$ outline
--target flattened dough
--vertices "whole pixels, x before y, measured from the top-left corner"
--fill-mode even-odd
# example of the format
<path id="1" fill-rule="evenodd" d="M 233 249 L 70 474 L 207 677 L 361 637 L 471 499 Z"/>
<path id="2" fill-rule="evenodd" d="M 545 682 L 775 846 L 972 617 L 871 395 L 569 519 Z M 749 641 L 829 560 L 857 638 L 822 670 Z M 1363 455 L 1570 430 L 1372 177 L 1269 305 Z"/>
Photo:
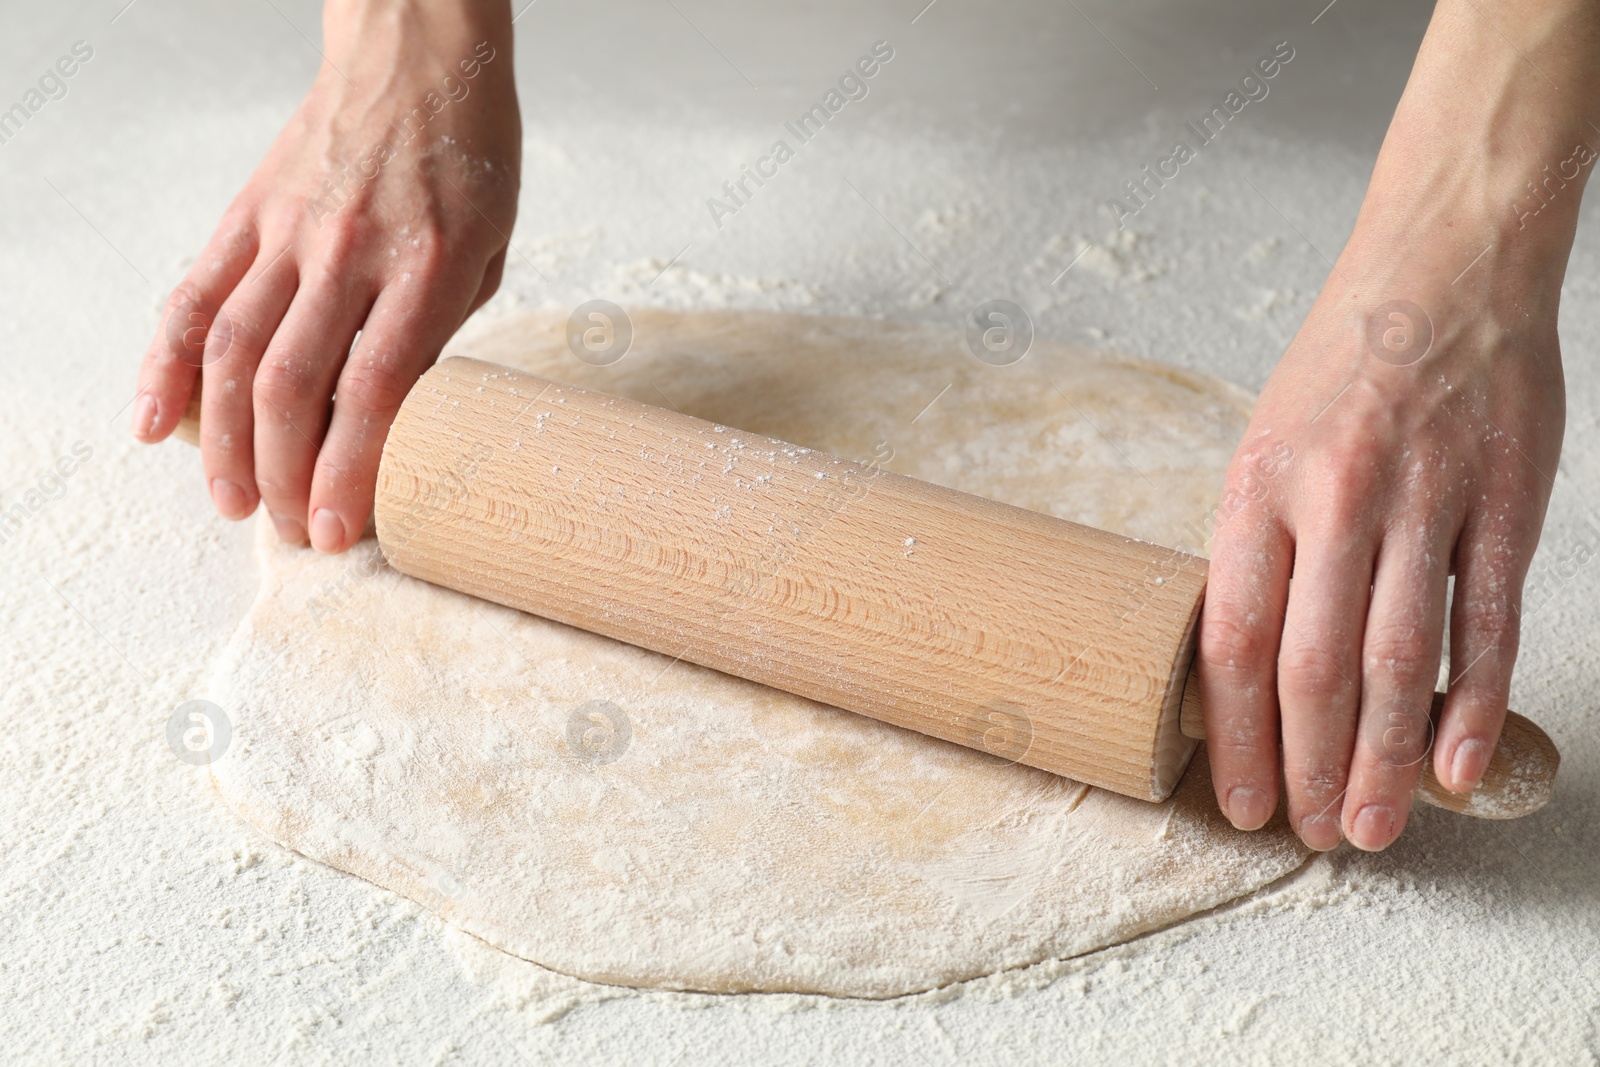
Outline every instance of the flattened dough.
<path id="1" fill-rule="evenodd" d="M 429 585 L 387 569 L 370 539 L 342 559 L 281 547 L 260 522 L 261 594 L 226 651 L 212 691 L 233 722 L 232 746 L 211 769 L 220 794 L 249 821 L 286 846 L 411 898 L 490 944 L 555 970 L 594 981 L 658 988 L 889 997 L 1106 946 L 1249 893 L 1295 869 L 1308 855 L 1281 823 L 1255 834 L 1238 834 L 1216 813 L 1202 753 L 1172 802 L 1147 805 Z M 665 406 L 854 459 L 893 454 L 889 469 L 1152 540 L 1201 551 L 1207 514 L 1250 407 L 1247 394 L 1206 376 L 1042 342 L 1010 368 L 978 363 L 951 327 L 771 314 L 637 312 L 633 350 L 610 368 L 583 365 L 565 347 L 565 316 L 515 317 L 453 350 Z"/>

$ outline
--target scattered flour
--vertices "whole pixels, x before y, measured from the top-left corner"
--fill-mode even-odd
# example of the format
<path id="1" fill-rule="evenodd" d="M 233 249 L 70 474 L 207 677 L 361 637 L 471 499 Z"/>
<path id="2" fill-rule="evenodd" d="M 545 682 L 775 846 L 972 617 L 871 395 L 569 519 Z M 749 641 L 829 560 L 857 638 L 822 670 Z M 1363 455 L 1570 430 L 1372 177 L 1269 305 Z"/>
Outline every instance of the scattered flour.
<path id="1" fill-rule="evenodd" d="M 268 843 L 216 799 L 204 772 L 174 758 L 165 730 L 176 705 L 206 695 L 204 675 L 257 594 L 250 532 L 210 513 L 192 451 L 134 446 L 125 429 L 137 363 L 172 286 L 282 125 L 318 66 L 314 4 L 207 6 L 191 2 L 64 8 L 17 21 L 2 46 L 24 72 L 83 37 L 97 58 L 0 150 L 2 314 L 0 511 L 81 439 L 94 451 L 0 549 L 0 808 L 7 828 L 0 891 L 9 926 L 0 946 L 0 1048 L 9 1062 L 962 1063 L 1596 1062 L 1600 1039 L 1595 946 L 1600 935 L 1600 742 L 1592 723 L 1600 676 L 1600 567 L 1580 568 L 1525 625 L 1513 703 L 1547 728 L 1563 751 L 1562 781 L 1549 808 L 1504 825 L 1419 810 L 1398 845 L 1379 857 L 1341 851 L 1247 901 L 1111 949 L 882 1003 L 805 996 L 638 993 L 557 976 L 457 931 L 414 903 Z M 627 293 L 626 304 L 695 307 L 717 302 L 956 324 L 978 303 L 1002 295 L 1029 308 L 1043 337 L 1085 340 L 1259 386 L 1308 307 L 1348 231 L 1426 10 L 1341 3 L 1328 10 L 1226 4 L 1083 7 L 1128 62 L 1065 6 L 936 4 L 916 21 L 898 4 L 860 4 L 807 15 L 686 14 L 762 88 L 752 91 L 667 4 L 535 5 L 517 24 L 527 146 L 523 202 L 504 288 L 480 318 Z M 1301 53 L 1258 116 L 1247 116 L 1129 226 L 1140 235 L 1121 276 L 1065 268 L 1080 239 L 1101 245 L 1115 232 L 1102 201 L 1264 42 L 1288 36 Z M 714 238 L 694 228 L 720 160 L 746 157 L 787 109 L 836 77 L 837 60 L 882 35 L 895 39 L 897 83 L 877 86 L 855 117 Z M 1591 216 L 1580 230 L 1562 308 L 1571 419 L 1546 537 L 1557 546 L 1580 536 L 1600 473 L 1600 235 Z"/>
<path id="2" fill-rule="evenodd" d="M 272 839 L 401 893 L 491 943 L 568 975 L 645 988 L 895 997 L 1106 946 L 1252 892 L 1296 869 L 1309 854 L 1281 821 L 1258 835 L 1237 833 L 1219 815 L 1202 765 L 1166 805 L 1144 804 L 430 585 L 378 564 L 342 582 L 343 560 L 280 545 L 267 522 L 257 523 L 262 592 L 228 648 L 209 691 L 232 715 L 232 745 L 211 767 L 223 798 Z M 896 472 L 950 480 L 1014 503 L 1172 543 L 1196 536 L 1249 411 L 1248 397 L 1227 383 L 1039 341 L 1028 368 L 987 368 L 940 327 L 754 312 L 638 313 L 636 348 L 624 366 L 592 369 L 570 358 L 562 315 L 516 317 L 457 353 L 507 365 L 641 400 L 666 382 L 688 412 L 815 445 L 824 453 L 867 453 L 874 432 L 890 435 Z M 775 557 L 802 557 L 828 525 L 869 515 L 874 473 L 861 467 L 836 491 L 781 457 L 799 447 L 756 447 L 717 424 L 705 444 L 726 476 L 738 462 L 762 465 L 804 496 L 779 495 L 732 476 L 720 481 L 752 509 L 790 505 L 797 534 L 771 538 Z M 1118 439 L 1144 442 L 1139 478 L 1112 447 L 1060 452 L 1011 472 L 976 455 L 953 472 L 939 458 L 959 431 L 936 415 L 916 420 L 927 376 L 952 377 L 960 410 L 1030 436 L 1087 420 Z M 697 559 L 736 627 L 741 594 L 788 577 L 781 562 L 727 561 L 713 541 Z M 512 477 L 490 440 L 472 446 L 473 479 Z M 528 471 L 564 449 L 573 420 L 555 421 L 541 455 L 509 462 Z M 483 389 L 443 370 L 423 390 Z M 387 511 L 385 536 L 404 538 L 404 512 Z M 884 539 L 908 560 L 916 539 Z M 601 487 L 594 506 L 603 510 L 621 489 Z M 370 540 L 355 555 L 377 560 Z"/>

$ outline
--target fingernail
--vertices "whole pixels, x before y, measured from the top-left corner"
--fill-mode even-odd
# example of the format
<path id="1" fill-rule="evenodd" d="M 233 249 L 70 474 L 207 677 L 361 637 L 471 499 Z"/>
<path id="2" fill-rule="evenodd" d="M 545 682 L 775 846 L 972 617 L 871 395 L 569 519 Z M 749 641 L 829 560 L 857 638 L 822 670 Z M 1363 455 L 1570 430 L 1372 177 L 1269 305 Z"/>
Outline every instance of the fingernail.
<path id="1" fill-rule="evenodd" d="M 1235 827 L 1241 830 L 1252 831 L 1258 829 L 1266 823 L 1271 813 L 1265 794 L 1257 788 L 1246 786 L 1239 786 L 1231 789 L 1227 795 L 1226 804 L 1226 813 Z"/>
<path id="2" fill-rule="evenodd" d="M 1307 846 L 1318 851 L 1328 851 L 1337 846 L 1342 836 L 1337 821 L 1327 814 L 1316 814 L 1303 818 L 1299 825 L 1299 835 Z"/>
<path id="3" fill-rule="evenodd" d="M 1358 812 L 1352 824 L 1350 838 L 1353 844 L 1366 851 L 1378 851 L 1388 846 L 1393 840 L 1395 818 L 1393 810 L 1385 805 L 1364 805 Z"/>
<path id="4" fill-rule="evenodd" d="M 140 396 L 136 402 L 133 415 L 133 431 L 136 436 L 142 438 L 149 436 L 154 426 L 158 413 L 158 405 L 154 397 L 146 394 Z"/>
<path id="5" fill-rule="evenodd" d="M 318 551 L 335 554 L 344 548 L 345 530 L 342 521 L 336 513 L 328 508 L 316 508 L 312 515 L 310 526 L 311 541 Z"/>
<path id="6" fill-rule="evenodd" d="M 280 539 L 283 543 L 296 546 L 302 546 L 308 543 L 304 527 L 297 521 L 289 519 L 274 513 L 269 513 L 271 520 Z"/>
<path id="7" fill-rule="evenodd" d="M 1484 741 L 1474 738 L 1461 741 L 1456 747 L 1451 763 L 1452 791 L 1462 793 L 1469 792 L 1477 786 L 1486 768 L 1488 757 L 1488 748 Z"/>
<path id="8" fill-rule="evenodd" d="M 248 500 L 243 489 L 235 483 L 225 479 L 215 478 L 210 481 L 210 492 L 217 510 L 223 517 L 231 519 L 243 518 L 247 514 Z"/>

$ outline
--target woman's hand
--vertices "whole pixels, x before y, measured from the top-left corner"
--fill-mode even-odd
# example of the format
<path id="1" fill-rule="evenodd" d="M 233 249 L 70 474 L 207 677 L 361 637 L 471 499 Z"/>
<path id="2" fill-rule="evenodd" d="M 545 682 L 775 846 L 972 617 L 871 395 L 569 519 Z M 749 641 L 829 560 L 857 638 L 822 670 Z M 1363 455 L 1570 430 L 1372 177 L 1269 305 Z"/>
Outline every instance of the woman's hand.
<path id="1" fill-rule="evenodd" d="M 282 539 L 338 553 L 360 538 L 370 513 L 382 443 L 402 399 L 468 314 L 488 299 L 499 283 L 516 210 L 520 173 L 520 125 L 512 67 L 509 5 L 485 0 L 421 6 L 334 0 L 324 13 L 327 60 L 308 94 L 169 301 L 167 316 L 142 365 L 132 423 L 136 437 L 154 443 L 172 433 L 202 377 L 201 454 L 211 499 L 221 516 L 242 520 L 263 500 Z"/>
<path id="2" fill-rule="evenodd" d="M 1363 849 L 1385 849 L 1401 831 L 1426 757 L 1443 785 L 1461 793 L 1476 787 L 1500 734 L 1517 648 L 1521 592 L 1553 487 L 1566 415 L 1556 313 L 1579 201 L 1600 137 L 1586 115 L 1597 95 L 1591 44 L 1600 29 L 1596 8 L 1578 1 L 1510 0 L 1489 7 L 1519 38 L 1503 39 L 1476 3 L 1445 0 L 1439 6 L 1378 161 L 1356 228 L 1304 325 L 1267 383 L 1230 471 L 1216 535 L 1198 653 L 1213 781 L 1221 808 L 1242 829 L 1263 826 L 1279 802 L 1279 742 L 1290 824 L 1313 849 L 1330 849 L 1345 837 Z M 1446 706 L 1436 726 L 1430 717 L 1446 616 L 1447 576 L 1454 573 Z"/>
<path id="3" fill-rule="evenodd" d="M 1330 849 L 1344 836 L 1363 849 L 1384 849 L 1401 832 L 1424 759 L 1431 755 L 1443 785 L 1469 791 L 1480 779 L 1503 722 L 1517 646 L 1520 594 L 1548 503 L 1564 425 L 1563 382 L 1556 331 L 1558 279 L 1541 278 L 1531 265 L 1491 252 L 1474 267 L 1479 283 L 1449 283 L 1465 264 L 1389 255 L 1395 236 L 1358 235 L 1262 393 L 1228 479 L 1230 509 L 1217 528 L 1200 652 L 1213 780 L 1225 812 L 1244 829 L 1262 826 L 1277 804 L 1279 736 L 1291 824 L 1311 848 Z M 1448 573 L 1456 574 L 1450 621 L 1451 686 L 1436 738 L 1430 715 L 1443 638 Z"/>

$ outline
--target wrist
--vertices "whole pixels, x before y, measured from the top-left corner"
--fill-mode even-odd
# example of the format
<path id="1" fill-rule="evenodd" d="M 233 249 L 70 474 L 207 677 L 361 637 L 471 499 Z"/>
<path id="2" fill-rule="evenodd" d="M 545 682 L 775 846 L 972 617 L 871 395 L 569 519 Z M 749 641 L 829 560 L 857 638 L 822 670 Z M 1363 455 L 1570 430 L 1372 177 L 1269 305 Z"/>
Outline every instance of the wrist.
<path id="1" fill-rule="evenodd" d="M 323 16 L 325 46 L 330 63 L 342 71 L 372 69 L 384 82 L 406 71 L 425 79 L 447 74 L 461 76 L 463 62 L 474 70 L 494 68 L 495 80 L 511 80 L 512 19 L 509 0 L 451 0 L 441 3 L 396 2 L 392 0 L 327 0 Z"/>

